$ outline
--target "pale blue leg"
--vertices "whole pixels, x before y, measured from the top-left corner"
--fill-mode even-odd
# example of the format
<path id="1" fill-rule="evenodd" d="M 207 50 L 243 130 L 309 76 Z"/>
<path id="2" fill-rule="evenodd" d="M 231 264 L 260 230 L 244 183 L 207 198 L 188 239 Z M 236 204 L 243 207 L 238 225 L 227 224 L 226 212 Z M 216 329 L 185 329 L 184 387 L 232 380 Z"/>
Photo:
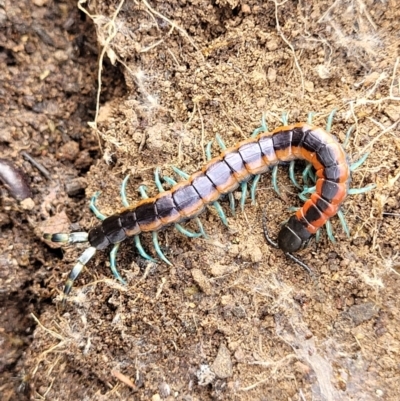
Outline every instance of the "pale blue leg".
<path id="1" fill-rule="evenodd" d="M 226 150 L 226 146 L 224 142 L 221 137 L 217 134 L 216 137 L 217 142 L 219 146 L 221 149 L 222 150 Z"/>
<path id="2" fill-rule="evenodd" d="M 245 204 L 245 203 L 247 196 L 247 182 L 243 182 L 241 185 L 241 192 L 240 207 L 243 212 Z"/>
<path id="3" fill-rule="evenodd" d="M 126 192 L 126 187 L 130 176 L 128 174 L 124 179 L 121 185 L 120 194 L 122 202 L 125 207 L 129 207 L 130 205 L 127 199 Z"/>
<path id="4" fill-rule="evenodd" d="M 312 186 L 314 187 L 307 187 L 298 195 L 300 199 L 304 201 L 308 200 L 308 196 L 307 195 L 314 193 L 316 190 L 316 186 Z"/>
<path id="5" fill-rule="evenodd" d="M 327 119 L 326 127 L 326 131 L 329 132 L 330 132 L 332 127 L 333 121 L 333 119 L 337 111 L 337 109 L 333 109 L 329 115 Z"/>
<path id="6" fill-rule="evenodd" d="M 376 188 L 376 185 L 374 184 L 370 184 L 365 187 L 361 188 L 353 188 L 349 189 L 348 194 L 349 195 L 356 195 L 365 193 L 370 191 L 375 188 Z"/>
<path id="7" fill-rule="evenodd" d="M 181 177 L 186 180 L 188 180 L 190 177 L 191 176 L 178 168 L 174 166 L 171 166 L 171 167 L 173 170 L 175 172 Z"/>
<path id="8" fill-rule="evenodd" d="M 141 197 L 143 199 L 147 199 L 149 198 L 146 191 L 147 191 L 147 187 L 144 185 L 140 185 L 138 189 Z"/>
<path id="9" fill-rule="evenodd" d="M 307 116 L 307 123 L 311 125 L 312 124 L 313 118 L 316 113 L 314 112 L 309 112 Z"/>
<path id="10" fill-rule="evenodd" d="M 152 261 L 152 262 L 157 263 L 157 261 L 145 252 L 142 246 L 139 235 L 135 235 L 134 238 L 135 245 L 141 256 L 145 259 Z"/>
<path id="11" fill-rule="evenodd" d="M 263 112 L 261 120 L 261 126 L 253 131 L 252 135 L 251 133 L 251 138 L 252 138 L 256 137 L 259 133 L 263 132 L 267 132 L 268 131 L 268 127 L 265 119 L 265 115 Z"/>
<path id="12" fill-rule="evenodd" d="M 207 161 L 208 161 L 212 159 L 211 149 L 213 142 L 214 141 L 210 141 L 206 146 L 206 155 Z"/>
<path id="13" fill-rule="evenodd" d="M 198 218 L 195 219 L 195 220 L 199 228 L 199 230 L 201 234 L 204 238 L 208 238 L 208 235 L 206 234 L 203 226 L 200 219 Z"/>
<path id="14" fill-rule="evenodd" d="M 177 223 L 176 225 L 175 223 L 175 228 L 182 234 L 190 238 L 198 238 L 202 236 L 203 235 L 200 231 L 200 233 L 193 232 L 186 229 L 181 225 Z"/>
<path id="15" fill-rule="evenodd" d="M 292 206 L 288 208 L 288 211 L 292 213 L 295 212 L 297 212 L 300 208 L 301 207 L 296 207 Z"/>
<path id="16" fill-rule="evenodd" d="M 342 148 L 347 148 L 347 147 L 349 143 L 350 137 L 353 131 L 355 126 L 353 126 L 355 125 L 351 126 L 348 130 L 346 134 L 345 140 L 342 146 L 344 147 Z"/>
<path id="17" fill-rule="evenodd" d="M 341 224 L 345 233 L 348 238 L 350 237 L 350 233 L 343 213 L 340 209 L 337 214 Z"/>
<path id="18" fill-rule="evenodd" d="M 333 243 L 337 242 L 333 234 L 333 230 L 332 225 L 329 219 L 326 223 L 326 230 L 329 240 Z"/>
<path id="19" fill-rule="evenodd" d="M 275 165 L 272 170 L 272 181 L 273 187 L 275 191 L 278 195 L 279 196 L 281 196 L 278 186 L 277 181 L 278 169 L 278 165 Z"/>
<path id="20" fill-rule="evenodd" d="M 292 182 L 297 188 L 302 189 L 301 185 L 297 182 L 295 175 L 295 170 L 294 172 L 295 164 L 295 160 L 293 160 L 290 162 L 289 169 L 289 176 Z"/>
<path id="21" fill-rule="evenodd" d="M 305 185 L 305 187 L 306 189 L 309 181 L 309 176 L 310 172 L 313 167 L 311 163 L 308 163 L 304 170 L 303 169 L 302 178 Z"/>
<path id="22" fill-rule="evenodd" d="M 281 118 L 281 122 L 282 120 L 283 125 L 288 125 L 288 114 L 287 112 L 283 112 Z"/>
<path id="23" fill-rule="evenodd" d="M 252 205 L 255 205 L 256 203 L 256 189 L 261 176 L 259 173 L 258 175 L 254 176 L 252 184 L 250 190 L 251 199 Z"/>
<path id="24" fill-rule="evenodd" d="M 320 229 L 316 232 L 315 239 L 316 243 L 319 243 L 321 238 L 321 229 Z"/>
<path id="25" fill-rule="evenodd" d="M 159 192 L 164 192 L 165 190 L 162 185 L 160 178 L 160 169 L 161 168 L 157 167 L 154 174 L 155 178 L 155 183 L 157 188 Z"/>
<path id="26" fill-rule="evenodd" d="M 351 171 L 355 171 L 357 169 L 365 162 L 369 155 L 369 153 L 366 153 L 357 161 L 351 164 L 350 169 Z"/>
<path id="27" fill-rule="evenodd" d="M 218 214 L 224 225 L 228 227 L 228 223 L 226 217 L 226 216 L 220 204 L 217 201 L 211 204 L 216 208 Z"/>
<path id="28" fill-rule="evenodd" d="M 235 199 L 233 193 L 229 193 L 228 196 L 229 201 L 230 205 L 230 208 L 233 216 L 235 216 Z"/>
<path id="29" fill-rule="evenodd" d="M 125 280 L 123 280 L 118 271 L 116 267 L 116 255 L 118 251 L 120 244 L 121 243 L 118 243 L 114 245 L 110 253 L 110 267 L 113 274 L 116 279 L 120 281 L 123 285 L 126 285 L 127 284 Z"/>
<path id="30" fill-rule="evenodd" d="M 158 241 L 158 233 L 155 231 L 153 231 L 152 234 L 153 243 L 157 254 L 161 260 L 162 260 L 167 264 L 171 266 L 172 266 L 172 264 L 165 256 L 162 252 Z"/>
<path id="31" fill-rule="evenodd" d="M 91 198 L 89 206 L 90 209 L 99 220 L 105 220 L 107 217 L 98 210 L 96 206 L 96 201 L 99 196 L 101 192 L 96 192 Z"/>

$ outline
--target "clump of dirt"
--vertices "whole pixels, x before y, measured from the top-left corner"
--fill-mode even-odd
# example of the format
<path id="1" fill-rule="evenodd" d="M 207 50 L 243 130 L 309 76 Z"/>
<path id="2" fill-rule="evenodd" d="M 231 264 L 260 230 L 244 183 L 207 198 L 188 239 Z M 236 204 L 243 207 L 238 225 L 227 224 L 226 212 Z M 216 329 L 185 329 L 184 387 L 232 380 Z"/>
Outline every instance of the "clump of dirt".
<path id="1" fill-rule="evenodd" d="M 3 399 L 119 400 L 131 398 L 143 400 L 271 400 L 294 399 L 337 400 L 345 399 L 396 400 L 400 391 L 397 379 L 399 351 L 398 242 L 400 174 L 398 125 L 400 121 L 400 95 L 398 37 L 400 11 L 394 2 L 348 1 L 301 3 L 227 0 L 216 2 L 183 0 L 142 2 L 79 4 L 79 11 L 71 4 L 36 1 L 21 9 L 10 3 L 3 14 L 5 48 L 0 59 L 6 70 L 0 144 L 3 156 L 25 171 L 32 189 L 34 205 L 29 211 L 20 207 L 19 201 L 3 196 L 1 241 L 7 252 L 0 265 L 4 312 L 0 332 L 6 346 L 1 354 Z M 311 110 L 314 124 L 324 126 L 332 110 L 336 109 L 331 132 L 343 143 L 348 129 L 353 126 L 346 149 L 352 163 L 369 152 L 366 162 L 353 172 L 353 189 L 375 184 L 374 190 L 349 197 L 342 208 L 352 236 L 347 238 L 337 218 L 332 221 L 336 244 L 324 234 L 297 255 L 315 274 L 311 275 L 264 241 L 261 220 L 265 210 L 271 236 L 278 231 L 280 222 L 290 216 L 289 207 L 301 205 L 284 165 L 279 170 L 280 198 L 273 190 L 269 173 L 263 176 L 257 190 L 257 206 L 247 200 L 245 210 L 230 214 L 228 202 L 222 202 L 230 228 L 225 228 L 216 212 L 210 209 L 200 217 L 208 238 L 190 239 L 170 228 L 159 234 L 162 250 L 173 266 L 143 260 L 129 240 L 120 245 L 117 267 L 128 285 L 122 285 L 111 276 L 107 254 L 98 253 L 77 280 L 65 308 L 61 308 L 61 291 L 67 275 L 86 245 L 52 249 L 40 241 L 43 232 L 86 231 L 98 223 L 85 205 L 94 192 L 102 191 L 96 203 L 103 214 L 110 215 L 121 209 L 120 184 L 129 173 L 128 198 L 133 205 L 140 198 L 136 188 L 144 184 L 150 197 L 157 193 L 153 171 L 179 179 L 170 167 L 175 165 L 191 175 L 206 163 L 205 145 L 213 139 L 212 152 L 217 155 L 216 133 L 230 146 L 248 137 L 259 126 L 263 113 L 271 130 L 281 124 L 288 112 L 289 122 L 305 121 Z M 51 173 L 48 178 L 19 156 L 26 149 Z M 143 234 L 142 242 L 148 254 L 155 255 L 151 237 Z M 199 230 L 194 220 L 187 227 Z M 304 165 L 298 164 L 299 181 Z"/>

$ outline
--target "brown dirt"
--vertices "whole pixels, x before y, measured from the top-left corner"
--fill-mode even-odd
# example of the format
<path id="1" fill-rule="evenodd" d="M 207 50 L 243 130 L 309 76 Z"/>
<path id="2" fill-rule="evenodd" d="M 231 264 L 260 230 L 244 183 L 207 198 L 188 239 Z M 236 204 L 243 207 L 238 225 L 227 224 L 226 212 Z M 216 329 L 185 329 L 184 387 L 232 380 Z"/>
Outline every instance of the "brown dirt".
<path id="1" fill-rule="evenodd" d="M 273 2 L 226 0 L 94 2 L 78 10 L 74 2 L 56 3 L 45 0 L 14 2 L 7 0 L 0 5 L 0 60 L 3 73 L 0 85 L 0 154 L 24 172 L 32 191 L 33 204 L 14 200 L 2 185 L 0 239 L 4 252 L 0 258 L 0 394 L 2 400 L 277 400 L 397 400 L 400 393 L 399 271 L 400 113 L 399 50 L 400 12 L 395 0 L 385 2 L 363 1 Z M 144 263 L 128 240 L 118 252 L 118 268 L 129 285 L 122 286 L 112 278 L 106 253 L 98 253 L 78 279 L 64 311 L 59 305 L 66 276 L 85 245 L 51 248 L 40 239 L 43 232 L 87 230 L 98 222 L 86 207 L 91 194 L 100 190 L 99 207 L 107 216 L 120 208 L 119 189 L 122 179 L 129 173 L 128 197 L 133 203 L 138 199 L 137 186 L 146 184 L 150 194 L 156 194 L 152 171 L 159 166 L 164 174 L 172 176 L 171 164 L 193 173 L 205 163 L 204 145 L 219 134 L 229 146 L 249 136 L 258 125 L 263 111 L 271 128 L 279 126 L 282 112 L 289 112 L 290 121 L 304 121 L 309 110 L 316 112 L 314 123 L 322 126 L 331 110 L 337 108 L 332 132 L 343 142 L 347 128 L 355 124 L 348 151 L 351 161 L 370 151 L 369 159 L 353 174 L 353 188 L 375 183 L 375 191 L 349 197 L 343 207 L 352 236 L 347 239 L 336 218 L 333 223 L 337 243 L 332 244 L 323 233 L 321 243 L 313 242 L 298 255 L 316 273 L 314 278 L 263 241 L 261 215 L 265 206 L 273 233 L 290 214 L 287 207 L 300 204 L 284 166 L 278 171 L 282 200 L 273 192 L 269 174 L 264 175 L 257 191 L 257 207 L 247 202 L 245 211 L 231 215 L 224 201 L 230 228 L 225 228 L 214 211 L 205 212 L 201 219 L 210 239 L 188 239 L 171 228 L 160 234 L 160 243 L 173 265 Z M 50 171 L 48 179 L 21 155 L 24 150 Z M 152 253 L 151 239 L 144 234 L 143 245 Z M 99 64 L 102 90 L 97 103 Z"/>

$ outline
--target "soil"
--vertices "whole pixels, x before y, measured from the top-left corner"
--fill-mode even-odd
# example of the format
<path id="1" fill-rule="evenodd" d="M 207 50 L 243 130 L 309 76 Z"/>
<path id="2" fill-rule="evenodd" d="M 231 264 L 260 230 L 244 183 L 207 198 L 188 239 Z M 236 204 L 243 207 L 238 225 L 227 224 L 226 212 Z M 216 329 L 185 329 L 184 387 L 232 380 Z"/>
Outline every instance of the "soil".
<path id="1" fill-rule="evenodd" d="M 400 10 L 395 1 L 284 1 L 196 0 L 96 2 L 54 2 L 47 0 L 0 1 L 0 144 L 1 158 L 12 170 L 7 178 L 1 164 L 0 257 L 0 400 L 338 400 L 398 400 L 400 361 L 399 239 L 400 217 L 400 65 Z M 171 227 L 159 233 L 161 248 L 173 265 L 148 262 L 139 255 L 130 239 L 121 244 L 116 265 L 128 285 L 122 285 L 112 276 L 107 252 L 98 252 L 78 278 L 64 308 L 61 301 L 66 277 L 87 244 L 61 246 L 43 241 L 43 232 L 87 231 L 99 222 L 88 208 L 89 197 L 101 190 L 97 205 L 106 216 L 121 209 L 120 185 L 128 173 L 127 197 L 133 205 L 140 197 L 137 189 L 144 184 L 150 196 L 155 196 L 154 169 L 179 180 L 171 167 L 176 166 L 190 174 L 200 169 L 206 160 L 204 146 L 213 139 L 212 154 L 218 154 L 217 133 L 229 147 L 248 137 L 260 124 L 263 113 L 271 130 L 282 124 L 282 113 L 288 113 L 289 122 L 305 121 L 311 110 L 314 124 L 322 127 L 335 108 L 332 132 L 342 143 L 349 128 L 354 127 L 346 150 L 352 163 L 369 152 L 366 162 L 353 173 L 352 189 L 375 184 L 375 189 L 348 197 L 342 208 L 351 234 L 347 238 L 337 218 L 331 219 L 336 242 L 329 241 L 324 229 L 319 242 L 313 241 L 296 255 L 311 268 L 313 275 L 264 242 L 262 216 L 265 211 L 271 236 L 275 237 L 281 222 L 290 216 L 292 206 L 301 206 L 297 190 L 289 179 L 287 165 L 278 170 L 279 197 L 272 187 L 270 174 L 264 174 L 258 186 L 256 206 L 248 198 L 244 210 L 231 214 L 227 200 L 221 200 L 230 226 L 226 228 L 212 207 L 200 216 L 208 238 L 187 238 Z M 156 256 L 150 235 L 141 236 L 145 251 Z M 304 163 L 296 164 L 299 181 Z M 198 230 L 194 220 L 187 227 Z"/>

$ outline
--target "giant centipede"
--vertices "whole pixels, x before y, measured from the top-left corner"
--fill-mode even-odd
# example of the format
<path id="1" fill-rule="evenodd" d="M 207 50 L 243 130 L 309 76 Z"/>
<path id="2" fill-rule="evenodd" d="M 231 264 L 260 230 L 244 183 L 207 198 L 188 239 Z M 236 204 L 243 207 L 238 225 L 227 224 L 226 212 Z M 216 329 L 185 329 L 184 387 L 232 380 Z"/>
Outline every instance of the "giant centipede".
<path id="1" fill-rule="evenodd" d="M 64 289 L 65 296 L 69 293 L 76 278 L 86 264 L 98 250 L 103 251 L 111 245 L 117 245 L 130 237 L 138 237 L 141 233 L 150 232 L 154 233 L 171 225 L 190 220 L 202 213 L 208 205 L 212 204 L 225 195 L 233 192 L 242 184 L 247 182 L 257 175 L 267 172 L 271 167 L 283 162 L 302 159 L 312 164 L 316 172 L 316 190 L 298 211 L 282 227 L 278 235 L 278 246 L 286 253 L 296 252 L 332 217 L 337 213 L 349 190 L 351 171 L 344 149 L 332 135 L 325 130 L 306 123 L 299 123 L 280 127 L 271 132 L 263 132 L 226 149 L 218 156 L 212 159 L 199 171 L 154 197 L 141 200 L 137 204 L 127 207 L 106 218 L 87 233 L 55 234 L 44 234 L 45 239 L 55 242 L 89 242 L 90 246 L 81 256 L 69 276 Z"/>

